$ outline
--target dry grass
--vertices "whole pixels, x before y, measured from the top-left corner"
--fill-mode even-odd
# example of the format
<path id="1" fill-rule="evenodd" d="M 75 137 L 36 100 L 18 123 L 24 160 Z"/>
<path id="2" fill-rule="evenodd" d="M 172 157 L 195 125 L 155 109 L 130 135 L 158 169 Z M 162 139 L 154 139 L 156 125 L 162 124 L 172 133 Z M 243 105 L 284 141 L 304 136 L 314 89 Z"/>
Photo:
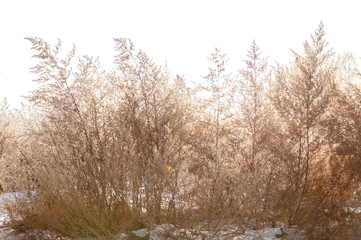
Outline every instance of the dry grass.
<path id="1" fill-rule="evenodd" d="M 40 38 L 29 38 L 39 62 L 33 69 L 40 85 L 28 98 L 32 106 L 21 120 L 20 134 L 13 134 L 13 149 L 9 149 L 8 135 L 1 134 L 0 147 L 6 150 L 6 163 L 13 159 L 13 164 L 2 178 L 9 177 L 17 169 L 22 180 L 16 185 L 19 190 L 34 190 L 34 194 L 11 201 L 6 206 L 12 216 L 9 226 L 32 237 L 33 232 L 48 230 L 57 235 L 73 238 L 100 238 L 111 239 L 121 232 L 150 227 L 154 224 L 171 223 L 180 228 L 200 226 L 215 233 L 230 226 L 238 225 L 239 229 L 269 227 L 279 221 L 305 229 L 309 239 L 322 239 L 322 235 L 336 239 L 346 235 L 351 239 L 360 236 L 359 214 L 345 211 L 345 203 L 356 198 L 355 192 L 360 182 L 359 172 L 360 116 L 351 106 L 359 104 L 336 93 L 331 76 L 337 68 L 326 60 L 333 54 L 327 50 L 321 61 L 312 61 L 314 55 L 323 53 L 323 30 L 321 25 L 312 41 L 322 41 L 308 44 L 305 58 L 297 58 L 297 65 L 289 68 L 279 67 L 274 75 L 277 80 L 269 86 L 272 96 L 268 96 L 262 84 L 269 77 L 266 71 L 259 80 L 253 77 L 266 69 L 266 61 L 252 64 L 260 58 L 258 46 L 253 42 L 240 81 L 232 82 L 225 70 L 225 56 L 218 50 L 212 55 L 210 73 L 204 78 L 205 84 L 193 90 L 188 89 L 180 75 L 172 80 L 166 67 L 157 65 L 142 51 L 137 51 L 129 39 L 116 39 L 116 73 L 100 71 L 98 60 L 87 56 L 80 58 L 75 65 L 75 49 L 61 59 L 59 53 L 61 41 L 54 48 Z M 320 72 L 316 77 L 305 79 L 302 71 L 307 71 L 310 64 Z M 311 94 L 316 100 L 303 105 L 300 101 Z M 244 103 L 233 103 L 238 96 Z M 320 80 L 317 84 L 309 83 L 312 79 Z M 286 86 L 290 91 L 283 91 Z"/>

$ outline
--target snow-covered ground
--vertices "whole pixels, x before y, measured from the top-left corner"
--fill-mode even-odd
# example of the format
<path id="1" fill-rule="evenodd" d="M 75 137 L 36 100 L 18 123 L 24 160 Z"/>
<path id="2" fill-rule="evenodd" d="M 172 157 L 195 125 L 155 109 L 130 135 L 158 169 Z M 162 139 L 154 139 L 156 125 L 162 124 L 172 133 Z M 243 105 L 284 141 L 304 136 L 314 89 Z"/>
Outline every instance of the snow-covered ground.
<path id="1" fill-rule="evenodd" d="M 259 230 L 255 230 L 247 229 L 246 231 L 242 231 L 236 227 L 232 229 L 228 229 L 227 231 L 220 231 L 216 232 L 212 231 L 210 232 L 202 230 L 178 229 L 170 224 L 165 224 L 161 225 L 156 225 L 151 229 L 142 229 L 128 233 L 123 233 L 119 235 L 117 239 L 121 240 L 125 240 L 129 238 L 129 236 L 134 234 L 140 237 L 148 237 L 152 240 L 169 240 L 173 239 L 194 240 L 212 239 L 237 240 L 265 240 L 288 239 L 302 239 L 303 237 L 302 231 L 292 228 L 277 227 L 273 228 L 266 228 Z"/>
<path id="2" fill-rule="evenodd" d="M 150 229 L 141 229 L 136 231 L 119 234 L 116 239 L 123 240 L 128 239 L 135 235 L 139 237 L 148 237 L 152 240 L 183 239 L 199 240 L 208 239 L 246 240 L 257 239 L 269 240 L 282 239 L 302 239 L 302 232 L 294 228 L 286 228 L 283 224 L 279 224 L 277 227 L 271 228 L 265 228 L 258 230 L 249 229 L 242 231 L 236 227 L 223 232 L 222 230 L 217 232 L 198 229 L 179 229 L 170 224 L 164 224 L 162 225 L 155 225 Z M 4 223 L 10 218 L 4 207 L 4 203 L 7 201 L 13 201 L 22 193 L 8 193 L 4 194 L 0 194 L 0 240 L 12 240 L 21 239 L 22 235 L 16 235 L 13 230 L 4 227 Z M 53 239 L 50 233 L 48 233 L 49 239 Z M 62 240 L 68 240 L 70 239 L 64 238 Z"/>
<path id="3" fill-rule="evenodd" d="M 144 237 L 148 236 L 151 240 L 162 239 L 166 240 L 169 239 L 199 240 L 208 239 L 219 239 L 240 240 L 257 239 L 272 240 L 277 239 L 281 239 L 282 235 L 282 231 L 281 228 L 266 228 L 262 230 L 246 230 L 243 234 L 239 233 L 237 228 L 231 230 L 215 232 L 187 230 L 183 229 L 176 229 L 173 225 L 167 224 L 157 225 L 151 230 L 145 229 L 138 230 L 131 233 L 136 235 L 139 237 Z M 128 239 L 129 234 L 123 233 L 119 235 L 119 240 Z"/>

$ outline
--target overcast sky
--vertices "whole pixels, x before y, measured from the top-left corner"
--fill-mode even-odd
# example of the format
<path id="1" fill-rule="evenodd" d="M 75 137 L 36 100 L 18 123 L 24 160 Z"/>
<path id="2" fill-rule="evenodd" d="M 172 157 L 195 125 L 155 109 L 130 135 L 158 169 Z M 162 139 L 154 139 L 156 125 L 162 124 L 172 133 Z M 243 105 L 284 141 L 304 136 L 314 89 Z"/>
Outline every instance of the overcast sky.
<path id="1" fill-rule="evenodd" d="M 361 57 L 361 2 L 345 0 L 339 1 L 304 0 L 300 1 L 286 0 L 240 0 L 236 1 L 224 0 L 215 1 L 185 0 L 178 1 L 168 0 L 90 1 L 72 0 L 68 1 L 38 0 L 2 0 L 0 4 L 0 98 L 6 97 L 13 107 L 18 107 L 22 96 L 36 86 L 30 81 L 35 77 L 28 72 L 33 63 L 30 45 L 24 38 L 31 36 L 40 37 L 51 43 L 55 43 L 58 37 L 62 40 L 66 49 L 70 49 L 72 43 L 76 44 L 78 53 L 99 56 L 104 68 L 111 68 L 114 54 L 113 38 L 128 37 L 133 41 L 137 48 L 141 48 L 156 62 L 162 64 L 166 59 L 172 73 L 184 75 L 188 80 L 196 81 L 207 74 L 208 56 L 218 46 L 230 59 L 230 70 L 240 66 L 253 39 L 263 48 L 264 56 L 268 56 L 271 64 L 275 61 L 286 63 L 292 59 L 291 49 L 302 52 L 302 44 L 317 27 L 320 21 L 324 22 L 327 39 L 336 52 L 351 51 L 357 58 Z"/>

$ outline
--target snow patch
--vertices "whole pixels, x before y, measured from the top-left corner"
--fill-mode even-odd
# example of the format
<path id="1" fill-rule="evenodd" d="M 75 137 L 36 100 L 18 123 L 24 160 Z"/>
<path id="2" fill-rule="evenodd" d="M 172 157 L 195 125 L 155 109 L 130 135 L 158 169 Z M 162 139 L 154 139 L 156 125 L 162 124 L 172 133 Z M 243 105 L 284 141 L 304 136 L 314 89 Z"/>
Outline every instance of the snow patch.
<path id="1" fill-rule="evenodd" d="M 234 230 L 224 231 L 220 231 L 216 233 L 203 230 L 196 231 L 192 231 L 188 229 L 178 229 L 174 226 L 170 224 L 164 224 L 162 225 L 157 225 L 153 226 L 153 229 L 142 229 L 127 233 L 123 233 L 117 236 L 117 239 L 122 240 L 128 239 L 133 234 L 140 238 L 144 238 L 148 237 L 150 240 L 154 240 L 189 239 L 195 240 L 210 239 L 215 239 L 246 240 L 255 239 L 272 240 L 281 239 L 283 233 L 281 228 L 265 228 L 261 230 L 253 230 L 247 229 L 243 234 L 239 233 L 236 236 L 235 232 L 239 229 Z"/>

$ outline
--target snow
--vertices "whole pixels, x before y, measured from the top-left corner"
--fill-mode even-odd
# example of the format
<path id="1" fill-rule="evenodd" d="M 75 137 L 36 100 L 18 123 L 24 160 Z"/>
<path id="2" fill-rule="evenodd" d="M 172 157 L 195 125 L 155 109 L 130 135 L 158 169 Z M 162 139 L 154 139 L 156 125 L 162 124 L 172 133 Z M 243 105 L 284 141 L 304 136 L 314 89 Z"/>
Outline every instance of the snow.
<path id="1" fill-rule="evenodd" d="M 141 229 L 127 234 L 123 233 L 117 236 L 117 239 L 122 240 L 128 239 L 131 234 L 135 234 L 136 236 L 144 238 L 148 236 L 150 240 L 185 239 L 199 240 L 206 239 L 215 239 L 244 240 L 257 239 L 272 240 L 281 239 L 282 233 L 282 228 L 265 228 L 261 230 L 247 230 L 242 234 L 234 235 L 232 230 L 224 231 L 219 231 L 216 235 L 212 232 L 204 231 L 192 231 L 184 229 L 178 229 L 174 226 L 170 224 L 164 224 L 162 225 L 155 225 L 153 229 Z"/>

